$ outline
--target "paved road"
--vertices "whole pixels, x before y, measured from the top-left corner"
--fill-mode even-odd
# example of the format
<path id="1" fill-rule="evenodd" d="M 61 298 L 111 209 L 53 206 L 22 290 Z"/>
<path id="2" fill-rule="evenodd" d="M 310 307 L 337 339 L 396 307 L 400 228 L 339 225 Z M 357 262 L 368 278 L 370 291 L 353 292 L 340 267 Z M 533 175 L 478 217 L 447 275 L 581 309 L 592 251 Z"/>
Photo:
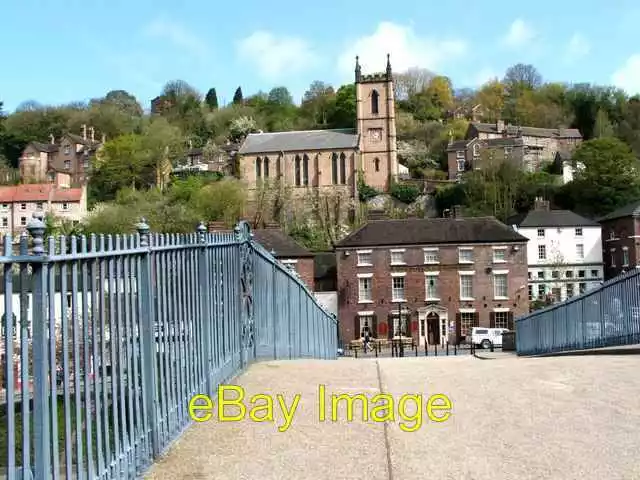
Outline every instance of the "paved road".
<path id="1" fill-rule="evenodd" d="M 482 480 L 531 479 L 585 480 L 596 479 L 640 479 L 640 374 L 640 355 L 522 358 L 497 352 L 482 354 L 485 360 L 468 356 L 444 358 L 364 359 L 342 359 L 335 361 L 311 361 L 269 362 L 256 365 L 236 380 L 249 394 L 284 392 L 288 404 L 296 392 L 302 396 L 289 431 L 280 434 L 273 423 L 220 423 L 216 419 L 193 425 L 147 475 L 148 479 L 330 479 L 405 480 L 429 478 Z M 364 393 L 372 396 L 383 390 L 399 398 L 405 393 L 446 394 L 453 403 L 452 416 L 444 423 L 430 423 L 425 413 L 424 426 L 412 433 L 402 432 L 398 420 L 388 424 L 345 420 L 346 408 L 342 407 L 342 419 L 334 423 L 318 421 L 318 384 L 326 384 L 327 393 Z M 353 419 L 360 419 L 361 410 L 356 407 Z M 282 422 L 282 414 L 275 413 L 276 421 Z"/>

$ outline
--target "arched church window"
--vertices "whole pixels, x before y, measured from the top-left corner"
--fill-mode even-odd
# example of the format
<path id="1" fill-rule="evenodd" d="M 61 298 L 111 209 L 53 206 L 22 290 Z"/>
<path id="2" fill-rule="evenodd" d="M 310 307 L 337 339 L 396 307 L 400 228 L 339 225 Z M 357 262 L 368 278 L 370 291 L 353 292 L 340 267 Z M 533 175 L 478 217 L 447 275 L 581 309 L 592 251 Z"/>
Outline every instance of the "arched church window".
<path id="1" fill-rule="evenodd" d="M 340 155 L 340 184 L 346 184 L 346 156 L 343 151 Z"/>
<path id="2" fill-rule="evenodd" d="M 303 185 L 308 186 L 309 184 L 309 160 L 308 156 L 304 153 L 303 160 Z"/>
<path id="3" fill-rule="evenodd" d="M 296 155 L 295 160 L 295 183 L 296 187 L 301 185 L 301 159 L 299 155 Z"/>
<path id="4" fill-rule="evenodd" d="M 332 181 L 333 185 L 338 184 L 338 154 L 333 152 L 332 157 Z"/>
<path id="5" fill-rule="evenodd" d="M 371 96 L 371 113 L 374 114 L 378 114 L 379 112 L 379 95 L 377 91 L 378 90 L 373 90 Z"/>
<path id="6" fill-rule="evenodd" d="M 256 177 L 257 179 L 261 178 L 262 174 L 261 163 L 261 158 L 259 157 L 257 157 L 255 163 Z"/>
<path id="7" fill-rule="evenodd" d="M 268 157 L 264 157 L 263 162 L 263 170 L 264 178 L 269 178 L 269 159 Z"/>
<path id="8" fill-rule="evenodd" d="M 375 157 L 374 162 L 375 171 L 378 172 L 380 171 L 380 159 Z"/>

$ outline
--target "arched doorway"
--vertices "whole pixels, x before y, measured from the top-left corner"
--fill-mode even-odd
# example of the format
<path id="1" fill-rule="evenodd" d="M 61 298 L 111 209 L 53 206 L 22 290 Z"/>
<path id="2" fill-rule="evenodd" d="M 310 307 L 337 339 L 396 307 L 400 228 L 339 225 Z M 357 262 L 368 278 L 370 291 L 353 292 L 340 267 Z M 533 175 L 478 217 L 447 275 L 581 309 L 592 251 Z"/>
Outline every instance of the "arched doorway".
<path id="1" fill-rule="evenodd" d="M 429 345 L 434 345 L 440 343 L 440 318 L 438 314 L 434 312 L 429 312 L 426 317 L 427 331 L 427 341 Z"/>

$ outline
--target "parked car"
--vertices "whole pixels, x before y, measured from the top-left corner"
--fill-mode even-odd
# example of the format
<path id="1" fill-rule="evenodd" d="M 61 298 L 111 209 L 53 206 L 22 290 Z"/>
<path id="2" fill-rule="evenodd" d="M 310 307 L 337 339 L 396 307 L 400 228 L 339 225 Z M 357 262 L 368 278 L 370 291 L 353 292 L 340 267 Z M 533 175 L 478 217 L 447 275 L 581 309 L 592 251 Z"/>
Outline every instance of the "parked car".
<path id="1" fill-rule="evenodd" d="M 508 329 L 500 328 L 493 328 L 473 327 L 471 334 L 471 343 L 486 349 L 490 348 L 492 346 L 502 346 L 502 334 L 509 331 Z"/>

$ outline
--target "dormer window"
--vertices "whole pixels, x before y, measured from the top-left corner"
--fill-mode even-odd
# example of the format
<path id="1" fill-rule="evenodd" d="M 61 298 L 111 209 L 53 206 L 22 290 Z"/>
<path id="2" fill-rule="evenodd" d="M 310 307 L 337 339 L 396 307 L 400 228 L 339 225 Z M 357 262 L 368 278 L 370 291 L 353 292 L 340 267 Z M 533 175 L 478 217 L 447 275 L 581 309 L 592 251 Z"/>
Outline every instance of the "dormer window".
<path id="1" fill-rule="evenodd" d="M 64 145 L 63 150 L 64 148 L 64 154 L 66 155 L 70 155 L 71 151 L 71 149 L 70 145 L 66 144 L 68 145 Z"/>

